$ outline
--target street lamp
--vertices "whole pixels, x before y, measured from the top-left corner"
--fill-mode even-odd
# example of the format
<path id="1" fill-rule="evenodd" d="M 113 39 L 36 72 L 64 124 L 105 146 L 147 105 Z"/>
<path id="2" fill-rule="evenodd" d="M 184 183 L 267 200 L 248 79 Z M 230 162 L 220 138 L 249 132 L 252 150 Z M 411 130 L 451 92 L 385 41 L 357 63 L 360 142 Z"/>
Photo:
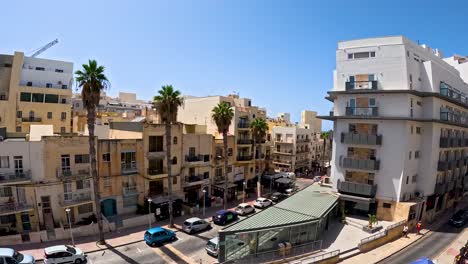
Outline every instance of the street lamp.
<path id="1" fill-rule="evenodd" d="M 72 242 L 72 245 L 75 246 L 73 234 L 72 230 L 71 219 L 70 214 L 71 210 L 70 208 L 66 208 L 65 212 L 66 210 L 66 212 L 69 224 L 70 233 Z"/>
<path id="2" fill-rule="evenodd" d="M 246 190 L 246 183 L 244 180 L 243 185 L 243 203 L 245 203 L 245 198 L 246 192 L 245 188 Z"/>
<path id="3" fill-rule="evenodd" d="M 148 203 L 148 212 L 149 212 L 148 214 L 149 228 L 151 228 L 151 207 L 152 199 L 150 198 L 147 199 Z"/>
<path id="4" fill-rule="evenodd" d="M 206 195 L 206 189 L 203 189 L 203 217 L 205 217 L 205 209 Z"/>

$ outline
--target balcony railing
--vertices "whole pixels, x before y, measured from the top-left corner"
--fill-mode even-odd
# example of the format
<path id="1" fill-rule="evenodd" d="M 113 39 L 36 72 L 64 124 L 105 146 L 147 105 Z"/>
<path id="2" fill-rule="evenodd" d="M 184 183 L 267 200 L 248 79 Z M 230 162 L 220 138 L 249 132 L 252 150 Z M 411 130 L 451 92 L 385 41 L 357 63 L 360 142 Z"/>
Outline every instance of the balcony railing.
<path id="1" fill-rule="evenodd" d="M 454 189 L 455 187 L 455 181 L 451 180 L 453 181 L 449 181 L 447 187 L 447 191 L 450 191 Z"/>
<path id="2" fill-rule="evenodd" d="M 466 105 L 468 104 L 468 101 L 466 95 L 462 94 L 461 93 L 456 91 L 448 85 L 444 83 L 441 83 L 440 86 L 440 94 L 446 97 L 457 101 L 462 103 Z"/>
<path id="3" fill-rule="evenodd" d="M 346 91 L 355 90 L 376 90 L 377 88 L 377 81 L 357 81 L 351 82 L 347 81 L 345 84 Z"/>
<path id="4" fill-rule="evenodd" d="M 198 182 L 204 180 L 209 179 L 209 175 L 200 174 L 200 175 L 185 176 L 185 182 L 187 183 L 191 183 Z"/>
<path id="5" fill-rule="evenodd" d="M 382 143 L 382 135 L 361 134 L 359 134 L 350 132 L 348 133 L 341 133 L 341 143 L 349 144 L 362 145 L 381 145 Z"/>
<path id="6" fill-rule="evenodd" d="M 237 127 L 240 128 L 245 129 L 250 128 L 250 123 L 248 122 L 239 122 Z"/>
<path id="7" fill-rule="evenodd" d="M 58 168 L 56 172 L 57 174 L 57 178 L 63 180 L 70 180 L 80 178 L 91 177 L 90 170 L 89 168 L 78 169 L 64 168 Z"/>
<path id="8" fill-rule="evenodd" d="M 253 144 L 253 140 L 251 139 L 238 139 L 237 142 L 237 144 L 244 145 L 249 145 Z"/>
<path id="9" fill-rule="evenodd" d="M 92 197 L 91 192 L 90 190 L 84 190 L 80 191 L 77 191 L 72 193 L 68 193 L 60 194 L 59 196 L 59 200 L 60 204 L 64 207 L 73 205 L 92 201 Z"/>
<path id="10" fill-rule="evenodd" d="M 133 174 L 138 173 L 137 163 L 135 162 L 131 162 L 133 163 L 121 163 L 121 172 L 123 175 L 128 174 Z"/>
<path id="11" fill-rule="evenodd" d="M 0 204 L 0 215 L 4 215 L 16 213 L 26 211 L 32 210 L 34 206 L 24 202 L 19 203 L 17 202 L 9 202 L 7 203 Z"/>
<path id="12" fill-rule="evenodd" d="M 241 155 L 237 156 L 237 161 L 248 161 L 252 160 L 252 155 Z"/>
<path id="13" fill-rule="evenodd" d="M 211 155 L 203 155 L 199 154 L 201 155 L 186 155 L 185 157 L 185 161 L 188 162 L 209 162 L 209 156 Z"/>
<path id="14" fill-rule="evenodd" d="M 446 183 L 437 183 L 435 187 L 435 190 L 434 191 L 436 195 L 441 195 L 447 192 L 448 184 Z"/>
<path id="15" fill-rule="evenodd" d="M 0 184 L 10 183 L 26 181 L 30 181 L 31 179 L 31 173 L 29 170 L 25 170 L 22 172 L 14 172 L 4 173 L 0 173 Z"/>
<path id="16" fill-rule="evenodd" d="M 354 194 L 355 195 L 370 197 L 374 197 L 376 193 L 377 187 L 376 185 L 365 184 L 361 183 L 357 183 L 346 181 L 338 181 L 338 189 L 340 193 Z"/>
<path id="17" fill-rule="evenodd" d="M 276 154 L 284 154 L 291 155 L 293 154 L 293 150 L 291 149 L 287 150 L 283 149 L 277 150 L 277 149 L 273 151 Z"/>
<path id="18" fill-rule="evenodd" d="M 296 142 L 299 143 L 305 143 L 310 142 L 310 138 L 304 138 L 302 139 L 297 139 Z"/>
<path id="19" fill-rule="evenodd" d="M 23 117 L 22 120 L 22 122 L 41 122 L 42 120 L 42 118 L 38 117 Z"/>
<path id="20" fill-rule="evenodd" d="M 294 143 L 292 139 L 284 139 L 276 138 L 275 141 L 275 143 L 291 144 L 293 144 Z"/>
<path id="21" fill-rule="evenodd" d="M 346 158 L 342 158 L 342 166 L 343 168 L 354 169 L 371 171 L 375 171 L 380 169 L 380 161 L 378 160 L 368 159 L 364 159 L 350 158 L 344 157 Z"/>
<path id="22" fill-rule="evenodd" d="M 440 137 L 439 143 L 439 147 L 442 148 L 463 147 L 467 147 L 468 145 L 468 139 L 464 138 L 452 137 L 448 136 L 450 137 Z"/>
<path id="23" fill-rule="evenodd" d="M 346 116 L 368 116 L 373 117 L 378 116 L 378 107 L 346 107 Z"/>
<path id="24" fill-rule="evenodd" d="M 290 160 L 279 160 L 277 159 L 272 161 L 273 163 L 286 164 L 292 164 L 292 161 Z"/>
<path id="25" fill-rule="evenodd" d="M 123 195 L 126 196 L 130 196 L 137 195 L 138 193 L 137 186 L 127 186 L 123 187 Z"/>
<path id="26" fill-rule="evenodd" d="M 453 165 L 451 164 L 456 162 L 454 161 L 438 161 L 438 168 L 437 166 L 438 171 L 445 171 L 451 169 Z"/>
<path id="27" fill-rule="evenodd" d="M 148 175 L 155 175 L 166 174 L 167 172 L 162 168 L 148 168 L 147 171 Z"/>

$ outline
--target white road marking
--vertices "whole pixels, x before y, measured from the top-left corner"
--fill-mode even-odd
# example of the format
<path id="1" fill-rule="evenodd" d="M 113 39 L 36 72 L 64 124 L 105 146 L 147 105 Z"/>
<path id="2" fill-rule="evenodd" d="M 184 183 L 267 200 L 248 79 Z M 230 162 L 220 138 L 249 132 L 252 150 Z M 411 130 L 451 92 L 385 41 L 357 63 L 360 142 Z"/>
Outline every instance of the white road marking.
<path id="1" fill-rule="evenodd" d="M 141 253 L 143 251 L 137 247 L 138 254 L 139 253 Z"/>

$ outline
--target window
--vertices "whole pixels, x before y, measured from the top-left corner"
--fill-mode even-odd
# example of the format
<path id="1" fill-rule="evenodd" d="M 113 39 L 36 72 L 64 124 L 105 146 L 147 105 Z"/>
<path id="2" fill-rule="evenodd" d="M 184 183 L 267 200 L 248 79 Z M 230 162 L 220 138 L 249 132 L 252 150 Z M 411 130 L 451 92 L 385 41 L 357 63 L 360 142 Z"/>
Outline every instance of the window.
<path id="1" fill-rule="evenodd" d="M 421 127 L 416 127 L 416 134 L 421 134 Z"/>
<path id="2" fill-rule="evenodd" d="M 227 169 L 227 173 L 232 173 L 233 169 L 233 166 L 228 166 Z"/>
<path id="3" fill-rule="evenodd" d="M 11 197 L 12 195 L 12 191 L 11 187 L 0 187 L 0 197 Z"/>
<path id="4" fill-rule="evenodd" d="M 81 190 L 85 187 L 84 186 L 83 180 L 77 180 L 76 183 L 76 188 L 77 190 Z"/>
<path id="5" fill-rule="evenodd" d="M 410 52 L 408 51 L 406 53 L 408 58 L 410 56 Z"/>
<path id="6" fill-rule="evenodd" d="M 411 97 L 410 102 L 410 107 L 413 107 L 413 99 Z"/>
<path id="7" fill-rule="evenodd" d="M 66 128 L 65 127 L 61 127 L 60 132 L 61 133 L 66 133 Z"/>
<path id="8" fill-rule="evenodd" d="M 48 103 L 58 103 L 59 101 L 59 96 L 54 94 L 45 94 L 45 101 L 43 102 Z"/>
<path id="9" fill-rule="evenodd" d="M 177 157 L 173 157 L 172 160 L 172 165 L 176 165 L 177 163 Z"/>
<path id="10" fill-rule="evenodd" d="M 62 87 L 62 89 L 67 89 L 69 87 L 67 85 L 63 84 Z"/>
<path id="11" fill-rule="evenodd" d="M 416 183 L 417 179 L 417 175 L 418 174 L 412 176 L 412 183 Z"/>
<path id="12" fill-rule="evenodd" d="M 17 111 L 16 117 L 18 118 L 22 118 L 22 111 Z"/>
<path id="13" fill-rule="evenodd" d="M 368 52 L 363 52 L 349 53 L 348 55 L 348 59 L 359 59 L 364 58 L 375 57 L 376 55 L 375 51 L 372 51 Z"/>
<path id="14" fill-rule="evenodd" d="M 61 118 L 62 122 L 64 120 L 66 120 L 66 112 L 61 112 Z"/>
<path id="15" fill-rule="evenodd" d="M 47 119 L 52 119 L 52 112 L 47 112 Z"/>
<path id="16" fill-rule="evenodd" d="M 32 96 L 32 102 L 38 102 L 43 103 L 44 101 L 44 94 L 40 93 L 33 93 Z"/>
<path id="17" fill-rule="evenodd" d="M 409 152 L 409 160 L 411 160 L 412 156 L 412 152 L 410 150 Z"/>
<path id="18" fill-rule="evenodd" d="M 196 155 L 196 151 L 195 147 L 189 147 L 189 155 L 190 157 L 194 157 Z"/>
<path id="19" fill-rule="evenodd" d="M 20 97 L 20 101 L 26 102 L 30 102 L 31 100 L 31 93 L 29 93 L 21 92 Z"/>
<path id="20" fill-rule="evenodd" d="M 55 72 L 59 73 L 63 73 L 64 72 L 63 69 L 55 69 Z"/>
<path id="21" fill-rule="evenodd" d="M 7 156 L 0 156 L 0 168 L 9 168 L 9 157 Z"/>
<path id="22" fill-rule="evenodd" d="M 203 174 L 203 178 L 206 179 L 210 178 L 209 177 L 209 172 L 204 172 Z"/>
<path id="23" fill-rule="evenodd" d="M 383 208 L 391 208 L 391 203 L 383 203 Z"/>
<path id="24" fill-rule="evenodd" d="M 75 155 L 75 164 L 85 164 L 89 163 L 89 154 L 79 154 Z"/>
<path id="25" fill-rule="evenodd" d="M 112 185 L 111 177 L 110 176 L 107 176 L 103 177 L 103 183 L 104 187 L 111 187 Z"/>
<path id="26" fill-rule="evenodd" d="M 412 88 L 412 74 L 410 74 L 409 77 L 409 84 L 411 90 Z"/>
<path id="27" fill-rule="evenodd" d="M 415 151 L 415 159 L 419 159 L 420 155 L 420 151 Z"/>
<path id="28" fill-rule="evenodd" d="M 103 155 L 102 153 L 102 158 L 103 162 L 110 162 L 110 153 L 104 153 Z"/>
<path id="29" fill-rule="evenodd" d="M 21 132 L 22 130 L 21 126 L 17 126 L 15 131 L 17 132 Z"/>
<path id="30" fill-rule="evenodd" d="M 4 67 L 9 68 L 13 67 L 12 66 L 12 64 L 10 63 L 4 63 Z"/>
<path id="31" fill-rule="evenodd" d="M 406 179 L 406 184 L 410 183 L 409 182 L 409 176 L 407 176 Z"/>
<path id="32" fill-rule="evenodd" d="M 177 145 L 178 138 L 177 137 L 173 137 L 173 145 Z"/>
<path id="33" fill-rule="evenodd" d="M 91 213 L 93 212 L 93 205 L 92 203 L 88 203 L 88 204 L 79 205 L 78 208 L 78 214 L 82 214 Z"/>
<path id="34" fill-rule="evenodd" d="M 369 98 L 369 106 L 372 106 L 370 107 L 375 106 L 376 106 L 376 102 L 375 98 Z"/>
<path id="35" fill-rule="evenodd" d="M 45 68 L 43 67 L 35 67 L 35 70 L 41 71 L 45 71 Z"/>
<path id="36" fill-rule="evenodd" d="M 421 101 L 417 101 L 417 105 L 420 106 L 422 106 L 422 102 Z"/>
<path id="37" fill-rule="evenodd" d="M 52 88 L 52 83 L 46 83 L 46 88 Z"/>
<path id="38" fill-rule="evenodd" d="M 220 177 L 223 176 L 223 168 L 221 167 L 219 167 L 215 169 L 215 175 L 216 177 Z"/>
<path id="39" fill-rule="evenodd" d="M 138 196 L 136 195 L 134 196 L 123 197 L 123 207 L 130 207 L 137 206 L 138 202 Z"/>
<path id="40" fill-rule="evenodd" d="M 177 184 L 177 176 L 174 176 L 173 174 L 172 179 L 173 180 L 172 184 Z"/>
<path id="41" fill-rule="evenodd" d="M 28 81 L 27 84 L 27 86 L 32 86 L 32 82 Z"/>
<path id="42" fill-rule="evenodd" d="M 233 154 L 233 149 L 232 148 L 228 148 L 228 156 L 232 156 Z"/>
<path id="43" fill-rule="evenodd" d="M 121 152 L 121 164 L 126 167 L 132 167 L 136 168 L 136 152 L 132 151 L 129 151 L 125 152 Z"/>
<path id="44" fill-rule="evenodd" d="M 163 136 L 149 136 L 149 152 L 162 152 L 163 150 Z"/>

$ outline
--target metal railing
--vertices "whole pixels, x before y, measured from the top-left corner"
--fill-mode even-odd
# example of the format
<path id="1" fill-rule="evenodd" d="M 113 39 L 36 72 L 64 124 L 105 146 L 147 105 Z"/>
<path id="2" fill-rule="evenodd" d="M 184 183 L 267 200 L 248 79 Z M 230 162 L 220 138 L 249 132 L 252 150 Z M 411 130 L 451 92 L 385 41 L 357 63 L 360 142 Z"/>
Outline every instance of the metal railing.
<path id="1" fill-rule="evenodd" d="M 123 195 L 125 196 L 129 196 L 138 194 L 137 186 L 136 185 L 134 186 L 127 186 L 123 187 Z"/>
<path id="2" fill-rule="evenodd" d="M 355 90 L 376 90 L 378 85 L 377 86 L 377 81 L 373 80 L 375 81 L 357 81 L 351 82 L 349 81 L 345 82 L 345 87 L 346 91 Z"/>
<path id="3" fill-rule="evenodd" d="M 239 122 L 238 124 L 238 128 L 250 128 L 250 123 L 248 122 Z"/>
<path id="4" fill-rule="evenodd" d="M 350 132 L 348 133 L 341 133 L 341 143 L 349 144 L 364 145 L 381 145 L 382 143 L 382 135 L 361 134 Z"/>
<path id="5" fill-rule="evenodd" d="M 162 168 L 148 168 L 147 171 L 148 175 L 153 175 L 166 174 L 167 172 Z"/>
<path id="6" fill-rule="evenodd" d="M 70 168 L 57 168 L 56 172 L 57 176 L 57 178 L 62 180 L 75 179 L 80 178 L 91 177 L 90 169 L 88 168 L 77 169 L 77 168 L 72 169 Z"/>
<path id="7" fill-rule="evenodd" d="M 62 206 L 67 206 L 76 204 L 84 202 L 92 201 L 91 190 L 87 190 L 83 191 L 78 191 L 71 193 L 69 193 L 59 194 L 59 201 Z"/>
<path id="8" fill-rule="evenodd" d="M 11 214 L 17 212 L 25 211 L 33 209 L 33 206 L 24 202 L 19 203 L 17 202 L 8 202 L 6 203 L 0 204 L 0 215 Z"/>
<path id="9" fill-rule="evenodd" d="M 124 174 L 129 174 L 136 173 L 138 172 L 137 163 L 135 162 L 131 162 L 133 163 L 121 163 L 121 173 Z"/>
<path id="10" fill-rule="evenodd" d="M 209 175 L 200 174 L 200 175 L 185 176 L 185 182 L 187 183 L 191 183 L 201 181 L 207 179 L 209 179 Z"/>
<path id="11" fill-rule="evenodd" d="M 346 107 L 346 116 L 378 116 L 378 107 Z"/>
<path id="12" fill-rule="evenodd" d="M 380 161 L 378 160 L 366 159 L 362 159 L 342 157 L 342 167 L 345 168 L 351 169 L 368 170 L 374 171 L 380 169 Z"/>
<path id="13" fill-rule="evenodd" d="M 252 160 L 253 156 L 252 158 L 252 155 L 239 155 L 241 156 L 237 156 L 237 161 L 248 161 Z"/>
<path id="14" fill-rule="evenodd" d="M 25 170 L 21 172 L 16 172 L 0 173 L 0 184 L 7 183 L 25 181 L 30 181 L 31 179 L 31 174 L 30 170 Z"/>
<path id="15" fill-rule="evenodd" d="M 24 122 L 41 122 L 42 120 L 42 118 L 38 117 L 23 117 L 22 120 Z"/>

